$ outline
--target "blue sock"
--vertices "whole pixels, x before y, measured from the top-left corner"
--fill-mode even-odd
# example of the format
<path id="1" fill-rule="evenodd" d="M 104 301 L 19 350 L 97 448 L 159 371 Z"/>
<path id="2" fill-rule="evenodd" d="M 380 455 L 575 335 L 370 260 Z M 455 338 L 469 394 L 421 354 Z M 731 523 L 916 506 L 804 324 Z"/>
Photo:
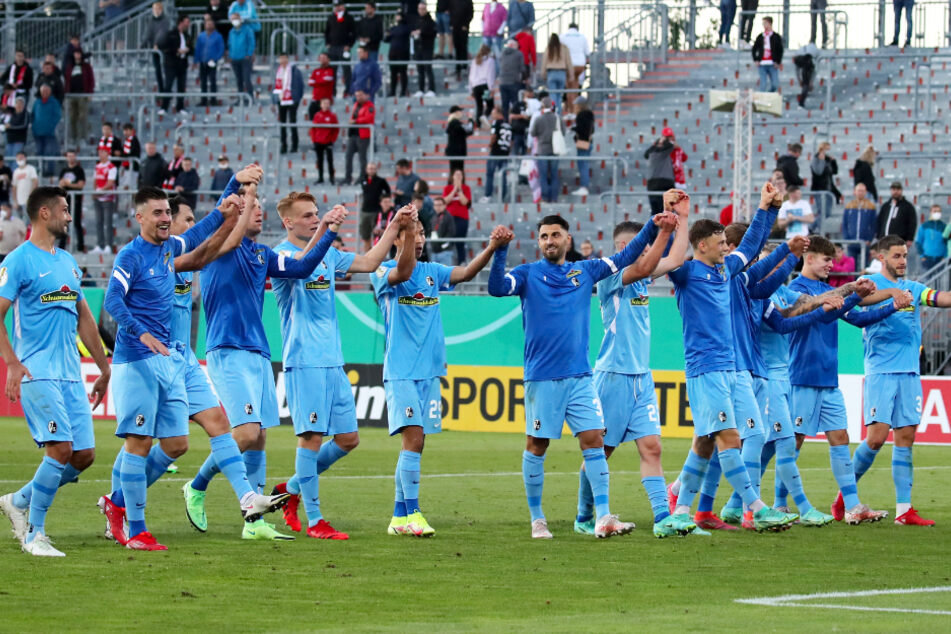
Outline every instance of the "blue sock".
<path id="1" fill-rule="evenodd" d="M 536 456 L 526 450 L 523 454 L 522 469 L 527 501 L 531 516 L 531 520 L 544 519 L 544 515 L 541 504 L 544 480 L 544 466 L 545 456 Z"/>
<path id="2" fill-rule="evenodd" d="M 788 494 L 789 492 L 788 488 L 781 478 L 776 478 L 774 486 L 774 507 L 787 506 L 788 508 Z M 795 459 L 797 463 L 800 455 L 800 449 L 795 449 Z"/>
<path id="3" fill-rule="evenodd" d="M 155 444 L 151 449 L 147 458 L 146 474 L 147 480 L 147 486 L 152 486 L 160 477 L 166 473 L 167 469 L 175 460 L 168 456 L 161 447 L 160 444 Z"/>
<path id="4" fill-rule="evenodd" d="M 217 461 L 212 452 L 206 459 L 191 483 L 192 488 L 198 491 L 206 491 L 211 480 L 216 474 L 220 472 Z"/>
<path id="5" fill-rule="evenodd" d="M 857 448 L 852 458 L 853 470 L 856 482 L 860 479 L 871 466 L 877 455 L 879 450 L 872 450 L 864 440 Z"/>
<path id="6" fill-rule="evenodd" d="M 29 522 L 29 531 L 26 538 L 26 542 L 32 542 L 37 534 L 45 534 L 45 518 L 55 496 L 65 466 L 48 456 L 44 456 L 32 480 L 32 494 L 30 503 Z"/>
<path id="7" fill-rule="evenodd" d="M 337 461 L 347 455 L 348 452 L 342 450 L 332 438 L 330 441 L 322 444 L 317 456 L 317 473 L 320 474 L 324 472 Z"/>
<path id="8" fill-rule="evenodd" d="M 778 439 L 775 443 L 776 461 L 776 480 L 783 482 L 792 496 L 800 515 L 804 514 L 813 508 L 804 492 L 799 470 L 796 461 L 795 439 L 791 437 Z"/>
<path id="9" fill-rule="evenodd" d="M 594 511 L 594 500 L 590 482 L 587 477 L 585 469 L 583 465 L 579 470 L 578 512 L 577 519 L 578 522 L 586 522 L 592 519 Z"/>
<path id="10" fill-rule="evenodd" d="M 758 500 L 758 496 L 755 491 L 750 480 L 749 475 L 743 462 L 740 449 L 727 449 L 719 452 L 719 457 L 722 469 L 726 478 L 730 483 L 734 490 L 738 492 L 744 505 L 751 506 Z"/>
<path id="11" fill-rule="evenodd" d="M 896 493 L 896 502 L 899 504 L 910 504 L 913 479 L 913 472 L 912 447 L 904 447 L 894 446 L 892 456 L 892 472 Z"/>
<path id="12" fill-rule="evenodd" d="M 64 470 L 59 485 L 61 487 L 67 484 L 77 482 L 81 472 L 68 462 L 64 467 Z"/>
<path id="13" fill-rule="evenodd" d="M 32 480 L 25 484 L 22 488 L 13 494 L 13 505 L 20 509 L 25 509 L 29 507 L 32 497 Z M 67 484 L 78 480 L 78 476 L 81 472 L 76 469 L 71 464 L 67 463 L 64 468 L 58 487 L 61 487 Z"/>
<path id="14" fill-rule="evenodd" d="M 314 526 L 322 517 L 320 510 L 318 468 L 318 452 L 306 448 L 298 447 L 296 451 L 295 470 L 300 483 L 301 495 L 308 521 L 308 526 Z"/>
<path id="15" fill-rule="evenodd" d="M 243 453 L 243 457 L 246 467 L 247 476 L 253 490 L 259 493 L 263 493 L 266 485 L 266 455 L 264 450 L 248 450 Z"/>
<path id="16" fill-rule="evenodd" d="M 610 475 L 605 453 L 603 447 L 588 449 L 582 451 L 585 463 L 585 467 L 591 487 L 595 505 L 596 517 L 601 517 L 610 513 L 609 502 L 609 485 Z"/>
<path id="17" fill-rule="evenodd" d="M 420 511 L 419 498 L 420 470 L 421 453 L 404 450 L 401 451 L 402 461 L 400 471 L 400 477 L 407 513 L 410 514 Z"/>
<path id="18" fill-rule="evenodd" d="M 830 446 L 829 448 L 830 462 L 833 475 L 843 496 L 846 509 L 850 509 L 859 504 L 860 502 L 857 492 L 856 480 L 851 461 L 848 445 Z"/>
<path id="19" fill-rule="evenodd" d="M 765 444 L 762 451 L 760 468 L 761 476 L 766 473 L 769 464 L 776 452 L 776 441 L 765 442 Z"/>
<path id="20" fill-rule="evenodd" d="M 701 488 L 705 475 L 710 463 L 709 459 L 702 458 L 696 454 L 692 450 L 689 452 L 680 476 L 681 487 L 677 502 L 677 506 L 685 506 L 690 508 L 696 495 Z"/>
<path id="21" fill-rule="evenodd" d="M 700 496 L 698 504 L 698 512 L 712 512 L 722 473 L 718 457 L 715 452 L 709 461 L 707 469 L 703 479 L 700 491 Z"/>
<path id="22" fill-rule="evenodd" d="M 122 462 L 126 454 L 124 446 L 120 448 L 113 465 L 111 482 L 112 490 L 111 498 L 112 503 L 121 508 L 125 508 L 125 502 L 120 479 Z"/>
<path id="23" fill-rule="evenodd" d="M 244 460 L 234 439 L 229 432 L 210 439 L 211 454 L 209 458 L 215 461 L 217 470 L 223 473 L 227 478 L 240 502 L 246 495 L 253 492 L 248 476 Z"/>
<path id="24" fill-rule="evenodd" d="M 750 478 L 750 480 L 757 498 L 760 498 L 761 466 L 761 462 L 764 444 L 765 444 L 765 435 L 761 434 L 756 434 L 743 441 L 743 445 L 741 451 L 741 457 L 743 460 Z M 734 494 L 738 501 L 739 497 L 734 490 Z"/>
<path id="25" fill-rule="evenodd" d="M 129 525 L 129 537 L 133 537 L 147 530 L 145 520 L 145 508 L 147 497 L 147 458 L 126 452 L 123 457 L 120 475 L 120 481 L 126 504 L 126 515 Z"/>
<path id="26" fill-rule="evenodd" d="M 299 495 L 301 493 L 299 479 L 296 473 L 286 482 L 285 487 L 287 492 L 295 495 Z"/>
<path id="27" fill-rule="evenodd" d="M 663 476 L 648 476 L 641 479 L 642 485 L 647 493 L 654 517 L 654 523 L 660 522 L 670 515 L 668 505 L 666 491 L 666 484 Z"/>
<path id="28" fill-rule="evenodd" d="M 395 499 L 393 517 L 405 517 L 407 514 L 405 499 L 403 493 L 401 477 L 400 477 L 402 465 L 403 457 L 401 452 L 397 462 L 394 476 L 395 486 Z"/>

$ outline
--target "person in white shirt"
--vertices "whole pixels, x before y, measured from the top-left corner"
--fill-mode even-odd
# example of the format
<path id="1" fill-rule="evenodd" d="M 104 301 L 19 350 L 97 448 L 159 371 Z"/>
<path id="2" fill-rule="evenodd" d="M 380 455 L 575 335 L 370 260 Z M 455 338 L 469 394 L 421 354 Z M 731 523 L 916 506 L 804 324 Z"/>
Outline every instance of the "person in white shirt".
<path id="1" fill-rule="evenodd" d="M 796 185 L 791 185 L 786 188 L 790 198 L 781 205 L 777 218 L 777 222 L 780 227 L 786 229 L 786 237 L 791 238 L 797 236 L 806 236 L 810 234 L 809 227 L 816 219 L 810 203 L 802 198 L 801 188 Z"/>
<path id="2" fill-rule="evenodd" d="M 565 33 L 561 35 L 561 43 L 567 47 L 570 53 L 574 79 L 569 83 L 566 95 L 568 106 L 568 111 L 571 112 L 573 103 L 578 94 L 571 89 L 578 90 L 583 83 L 585 76 L 585 71 L 591 51 L 588 40 L 585 35 L 580 33 L 577 24 L 571 23 Z"/>
<path id="3" fill-rule="evenodd" d="M 26 155 L 23 151 L 16 153 L 16 160 L 17 166 L 13 172 L 12 183 L 13 191 L 14 195 L 12 197 L 13 209 L 20 215 L 25 214 L 27 200 L 30 194 L 37 188 L 39 183 L 37 170 L 31 165 L 27 163 Z"/>
<path id="4" fill-rule="evenodd" d="M 16 216 L 13 216 L 11 208 L 6 204 L 0 207 L 0 260 L 2 260 L 17 247 L 25 241 L 27 229 L 23 220 Z"/>

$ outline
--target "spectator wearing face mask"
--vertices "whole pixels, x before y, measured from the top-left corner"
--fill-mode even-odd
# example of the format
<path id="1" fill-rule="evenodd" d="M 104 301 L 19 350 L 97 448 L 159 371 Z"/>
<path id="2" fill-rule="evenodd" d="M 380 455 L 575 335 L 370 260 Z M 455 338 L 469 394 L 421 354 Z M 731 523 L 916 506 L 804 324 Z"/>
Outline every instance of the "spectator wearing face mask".
<path id="1" fill-rule="evenodd" d="M 26 226 L 22 219 L 12 215 L 12 211 L 9 205 L 2 205 L 0 208 L 0 261 L 4 260 L 8 254 L 25 241 L 27 230 Z"/>
<path id="2" fill-rule="evenodd" d="M 16 155 L 16 167 L 13 172 L 12 180 L 13 198 L 12 196 L 13 210 L 20 215 L 26 214 L 26 204 L 30 194 L 39 186 L 39 180 L 37 171 L 33 166 L 27 163 L 25 152 L 20 151 Z"/>
<path id="3" fill-rule="evenodd" d="M 937 205 L 932 205 L 929 211 L 929 219 L 919 227 L 915 241 L 918 253 L 921 259 L 922 269 L 926 271 L 941 263 L 948 256 L 948 245 L 944 235 L 947 231 L 947 227 L 943 221 L 941 207 Z"/>
<path id="4" fill-rule="evenodd" d="M 228 157 L 224 155 L 218 156 L 218 167 L 214 171 L 211 184 L 211 190 L 215 192 L 214 196 L 219 196 L 224 190 L 234 173 L 230 167 Z"/>
<path id="5" fill-rule="evenodd" d="M 241 15 L 232 11 L 230 18 L 232 28 L 228 36 L 228 55 L 236 80 L 236 91 L 244 92 L 253 98 L 252 77 L 252 64 L 255 47 L 255 34 L 252 26 L 242 21 Z"/>

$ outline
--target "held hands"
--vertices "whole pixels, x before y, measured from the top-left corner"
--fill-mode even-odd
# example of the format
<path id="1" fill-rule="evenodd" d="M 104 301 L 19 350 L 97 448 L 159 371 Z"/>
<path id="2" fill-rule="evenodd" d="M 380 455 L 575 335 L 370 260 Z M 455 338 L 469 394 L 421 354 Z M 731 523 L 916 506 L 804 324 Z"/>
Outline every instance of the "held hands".
<path id="1" fill-rule="evenodd" d="M 894 299 L 894 303 L 896 310 L 901 310 L 912 305 L 912 295 L 907 291 L 901 291 L 898 289 L 894 289 L 897 293 L 893 293 Z"/>
<path id="2" fill-rule="evenodd" d="M 779 207 L 782 203 L 782 196 L 772 183 L 766 182 L 762 188 L 759 208 L 765 210 L 771 207 Z"/>
<path id="3" fill-rule="evenodd" d="M 842 308 L 844 305 L 844 298 L 838 295 L 830 295 L 824 299 L 822 306 L 826 312 L 830 312 Z"/>
<path id="4" fill-rule="evenodd" d="M 673 232 L 677 228 L 679 221 L 679 216 L 672 212 L 667 211 L 657 214 L 653 217 L 653 221 L 657 226 L 659 231 L 668 233 Z"/>
<path id="5" fill-rule="evenodd" d="M 342 205 L 338 204 L 325 214 L 321 221 L 325 225 L 332 231 L 337 231 L 348 215 L 347 209 Z"/>
<path id="6" fill-rule="evenodd" d="M 854 292 L 864 299 L 866 297 L 877 290 L 875 283 L 866 277 L 854 282 Z"/>
<path id="7" fill-rule="evenodd" d="M 418 212 L 415 206 L 411 203 L 399 209 L 390 224 L 391 226 L 395 226 L 395 230 L 400 231 L 410 227 L 418 221 Z"/>
<path id="8" fill-rule="evenodd" d="M 514 233 L 507 227 L 503 225 L 497 225 L 492 231 L 490 235 L 490 240 L 489 244 L 491 248 L 497 249 L 508 245 L 514 238 Z"/>
<path id="9" fill-rule="evenodd" d="M 32 380 L 33 378 L 28 369 L 18 361 L 8 367 L 7 377 L 5 393 L 8 399 L 14 402 L 18 400 L 20 396 L 20 391 L 21 383 L 24 377 Z"/>
<path id="10" fill-rule="evenodd" d="M 259 165 L 253 164 L 249 164 L 235 175 L 236 179 L 239 183 L 247 185 L 252 183 L 256 185 L 260 182 L 263 177 L 263 170 Z"/>
<path id="11" fill-rule="evenodd" d="M 238 195 L 232 194 L 225 199 L 219 209 L 223 216 L 227 219 L 241 214 L 244 207 L 244 200 L 240 197 Z"/>
<path id="12" fill-rule="evenodd" d="M 663 195 L 664 211 L 674 211 L 680 216 L 686 218 L 689 213 L 689 204 L 690 198 L 683 190 L 675 189 L 671 189 L 666 191 Z"/>
<path id="13" fill-rule="evenodd" d="M 786 242 L 791 253 L 795 255 L 799 258 L 802 258 L 803 254 L 809 245 L 809 239 L 803 236 L 796 236 Z"/>
<path id="14" fill-rule="evenodd" d="M 149 333 L 145 331 L 139 338 L 142 343 L 151 351 L 156 354 L 160 354 L 164 356 L 169 356 L 170 353 L 166 346 Z"/>

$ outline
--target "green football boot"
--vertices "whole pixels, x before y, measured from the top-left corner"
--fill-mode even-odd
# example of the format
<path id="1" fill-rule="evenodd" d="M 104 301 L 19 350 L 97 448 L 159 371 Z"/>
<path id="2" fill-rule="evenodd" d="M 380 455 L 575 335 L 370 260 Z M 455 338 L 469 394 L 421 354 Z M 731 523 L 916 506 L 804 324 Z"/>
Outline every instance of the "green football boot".
<path id="1" fill-rule="evenodd" d="M 730 524 L 740 525 L 742 521 L 743 512 L 741 507 L 730 507 L 724 506 L 719 515 L 723 522 Z"/>
<path id="2" fill-rule="evenodd" d="M 829 514 L 826 514 L 814 508 L 813 508 L 800 516 L 799 523 L 803 526 L 817 527 L 829 524 L 835 521 L 833 516 Z"/>
<path id="3" fill-rule="evenodd" d="M 665 538 L 671 536 L 684 536 L 698 529 L 687 514 L 678 514 L 676 515 L 669 515 L 661 521 L 654 524 L 653 531 L 655 537 L 660 538 Z"/>
<path id="4" fill-rule="evenodd" d="M 261 519 L 251 522 L 245 522 L 242 533 L 242 539 L 250 540 L 290 541 L 295 539 L 294 536 L 282 534 L 275 529 L 274 525 L 267 522 Z"/>
<path id="5" fill-rule="evenodd" d="M 183 486 L 183 492 L 185 501 L 186 515 L 193 527 L 201 532 L 207 532 L 207 519 L 205 509 L 205 503 L 206 491 L 199 491 L 191 487 L 191 482 L 186 482 Z"/>
<path id="6" fill-rule="evenodd" d="M 405 533 L 406 520 L 408 519 L 404 516 L 393 516 L 387 530 L 387 535 L 401 535 Z"/>
<path id="7" fill-rule="evenodd" d="M 595 535 L 595 528 L 596 520 L 592 516 L 588 521 L 580 522 L 576 519 L 574 523 L 574 531 L 579 534 L 586 535 Z"/>
<path id="8" fill-rule="evenodd" d="M 780 531 L 787 530 L 798 517 L 798 515 L 785 513 L 776 510 L 769 507 L 764 507 L 753 513 L 754 525 L 754 529 L 758 532 L 771 531 L 775 532 Z"/>

